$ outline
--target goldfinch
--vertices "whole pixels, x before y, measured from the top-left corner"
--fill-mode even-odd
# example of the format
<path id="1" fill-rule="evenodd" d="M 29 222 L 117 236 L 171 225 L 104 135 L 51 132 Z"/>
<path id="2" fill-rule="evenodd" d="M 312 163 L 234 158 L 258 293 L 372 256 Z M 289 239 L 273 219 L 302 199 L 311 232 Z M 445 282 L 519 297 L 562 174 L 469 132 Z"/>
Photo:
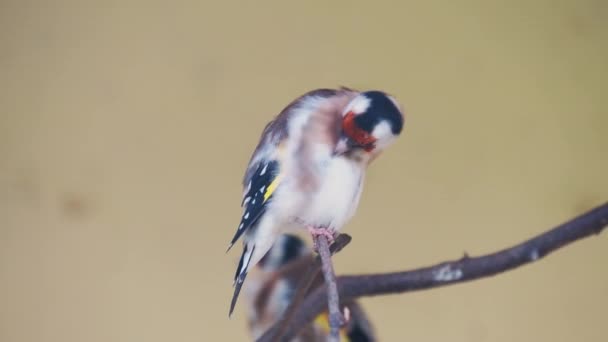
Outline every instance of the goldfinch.
<path id="1" fill-rule="evenodd" d="M 247 167 L 243 181 L 242 217 L 228 250 L 243 236 L 243 250 L 234 279 L 234 292 L 230 307 L 229 317 L 233 311 L 242 285 L 250 268 L 258 263 L 270 249 L 281 233 L 306 229 L 314 236 L 324 235 L 331 239 L 353 216 L 357 208 L 367 166 L 400 135 L 404 124 L 404 116 L 399 104 L 393 97 L 382 91 L 367 91 L 361 92 L 346 88 L 334 89 L 317 89 L 300 96 L 280 112 L 264 129 Z"/>

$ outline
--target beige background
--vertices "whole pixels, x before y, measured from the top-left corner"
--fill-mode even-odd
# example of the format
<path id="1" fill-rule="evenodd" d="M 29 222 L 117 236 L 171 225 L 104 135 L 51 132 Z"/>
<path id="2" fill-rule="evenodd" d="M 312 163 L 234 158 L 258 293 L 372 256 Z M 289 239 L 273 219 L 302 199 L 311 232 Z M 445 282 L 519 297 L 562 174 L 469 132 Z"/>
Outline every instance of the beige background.
<path id="1" fill-rule="evenodd" d="M 400 99 L 409 111 L 405 131 L 399 142 L 372 166 L 358 215 L 347 228 L 355 240 L 336 260 L 338 273 L 385 271 L 421 266 L 461 256 L 465 250 L 472 254 L 486 253 L 521 241 L 608 199 L 608 93 L 608 7 L 605 1 L 488 1 L 406 3 L 301 1 L 249 2 L 237 5 L 199 1 L 169 3 L 112 1 L 78 2 L 1 1 L 0 8 L 0 341 L 182 341 L 245 340 L 244 308 L 240 307 L 231 321 L 227 317 L 233 272 L 239 251 L 223 254 L 240 218 L 240 178 L 263 125 L 293 98 L 312 88 L 342 85 L 388 90 Z M 575 244 L 536 264 L 494 278 L 438 290 L 364 300 L 384 341 L 606 341 L 605 317 L 608 304 L 608 241 L 604 235 Z"/>

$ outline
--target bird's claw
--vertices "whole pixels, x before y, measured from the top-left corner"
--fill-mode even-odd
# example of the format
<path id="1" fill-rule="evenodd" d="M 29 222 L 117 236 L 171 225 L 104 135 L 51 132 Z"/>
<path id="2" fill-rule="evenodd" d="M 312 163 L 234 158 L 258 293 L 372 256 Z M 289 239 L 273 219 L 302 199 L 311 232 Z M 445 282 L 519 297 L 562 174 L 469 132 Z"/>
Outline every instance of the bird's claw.
<path id="1" fill-rule="evenodd" d="M 313 239 L 314 245 L 314 249 L 317 250 L 317 245 L 316 238 L 320 236 L 322 236 L 326 237 L 328 241 L 328 245 L 332 245 L 335 240 L 335 232 L 336 231 L 331 228 L 323 227 L 314 227 L 310 226 L 309 225 L 308 230 L 311 235 Z"/>

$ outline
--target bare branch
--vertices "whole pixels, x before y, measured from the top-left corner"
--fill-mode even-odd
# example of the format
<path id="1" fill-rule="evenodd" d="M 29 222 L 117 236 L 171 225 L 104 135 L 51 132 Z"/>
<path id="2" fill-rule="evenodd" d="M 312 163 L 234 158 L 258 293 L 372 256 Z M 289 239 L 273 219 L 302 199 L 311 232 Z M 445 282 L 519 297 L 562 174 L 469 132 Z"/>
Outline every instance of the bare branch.
<path id="1" fill-rule="evenodd" d="M 257 342 L 279 341 L 285 332 L 297 309 L 300 304 L 304 299 L 310 288 L 313 284 L 321 268 L 322 261 L 320 256 L 318 254 L 313 263 L 309 267 L 306 274 L 301 278 L 302 280 L 290 304 L 278 322 L 261 337 L 260 337 Z M 348 234 L 340 234 L 330 247 L 330 254 L 333 255 L 342 250 L 345 246 L 349 244 L 352 239 Z"/>
<path id="2" fill-rule="evenodd" d="M 608 202 L 553 229 L 512 247 L 487 255 L 476 257 L 465 256 L 459 260 L 445 262 L 432 266 L 409 271 L 378 274 L 344 276 L 338 277 L 338 289 L 341 300 L 345 302 L 359 297 L 392 294 L 428 289 L 469 281 L 498 274 L 538 260 L 559 248 L 583 238 L 600 233 L 608 224 Z M 290 340 L 299 329 L 309 323 L 322 311 L 327 308 L 326 286 L 321 286 L 309 295 L 307 299 L 300 305 L 292 320 L 288 325 L 283 340 Z"/>
<path id="3" fill-rule="evenodd" d="M 328 341 L 333 342 L 339 342 L 340 338 L 339 333 L 340 328 L 345 322 L 340 309 L 340 302 L 337 284 L 329 247 L 329 242 L 327 236 L 321 235 L 316 237 L 316 243 L 317 249 L 322 262 L 322 269 L 327 290 L 327 298 L 329 313 L 329 319 L 330 329 Z"/>

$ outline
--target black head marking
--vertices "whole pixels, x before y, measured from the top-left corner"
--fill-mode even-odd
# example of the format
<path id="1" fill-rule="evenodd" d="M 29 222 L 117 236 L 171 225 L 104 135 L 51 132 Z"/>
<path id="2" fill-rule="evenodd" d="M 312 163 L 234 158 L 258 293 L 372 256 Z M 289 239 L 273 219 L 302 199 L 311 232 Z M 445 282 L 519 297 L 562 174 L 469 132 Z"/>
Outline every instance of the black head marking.
<path id="1" fill-rule="evenodd" d="M 402 131 L 403 125 L 403 117 L 400 110 L 390 98 L 384 92 L 378 91 L 368 91 L 361 94 L 371 100 L 368 110 L 364 113 L 356 116 L 354 120 L 358 127 L 370 133 L 371 133 L 379 122 L 384 121 L 389 123 L 393 134 L 398 135 Z"/>

